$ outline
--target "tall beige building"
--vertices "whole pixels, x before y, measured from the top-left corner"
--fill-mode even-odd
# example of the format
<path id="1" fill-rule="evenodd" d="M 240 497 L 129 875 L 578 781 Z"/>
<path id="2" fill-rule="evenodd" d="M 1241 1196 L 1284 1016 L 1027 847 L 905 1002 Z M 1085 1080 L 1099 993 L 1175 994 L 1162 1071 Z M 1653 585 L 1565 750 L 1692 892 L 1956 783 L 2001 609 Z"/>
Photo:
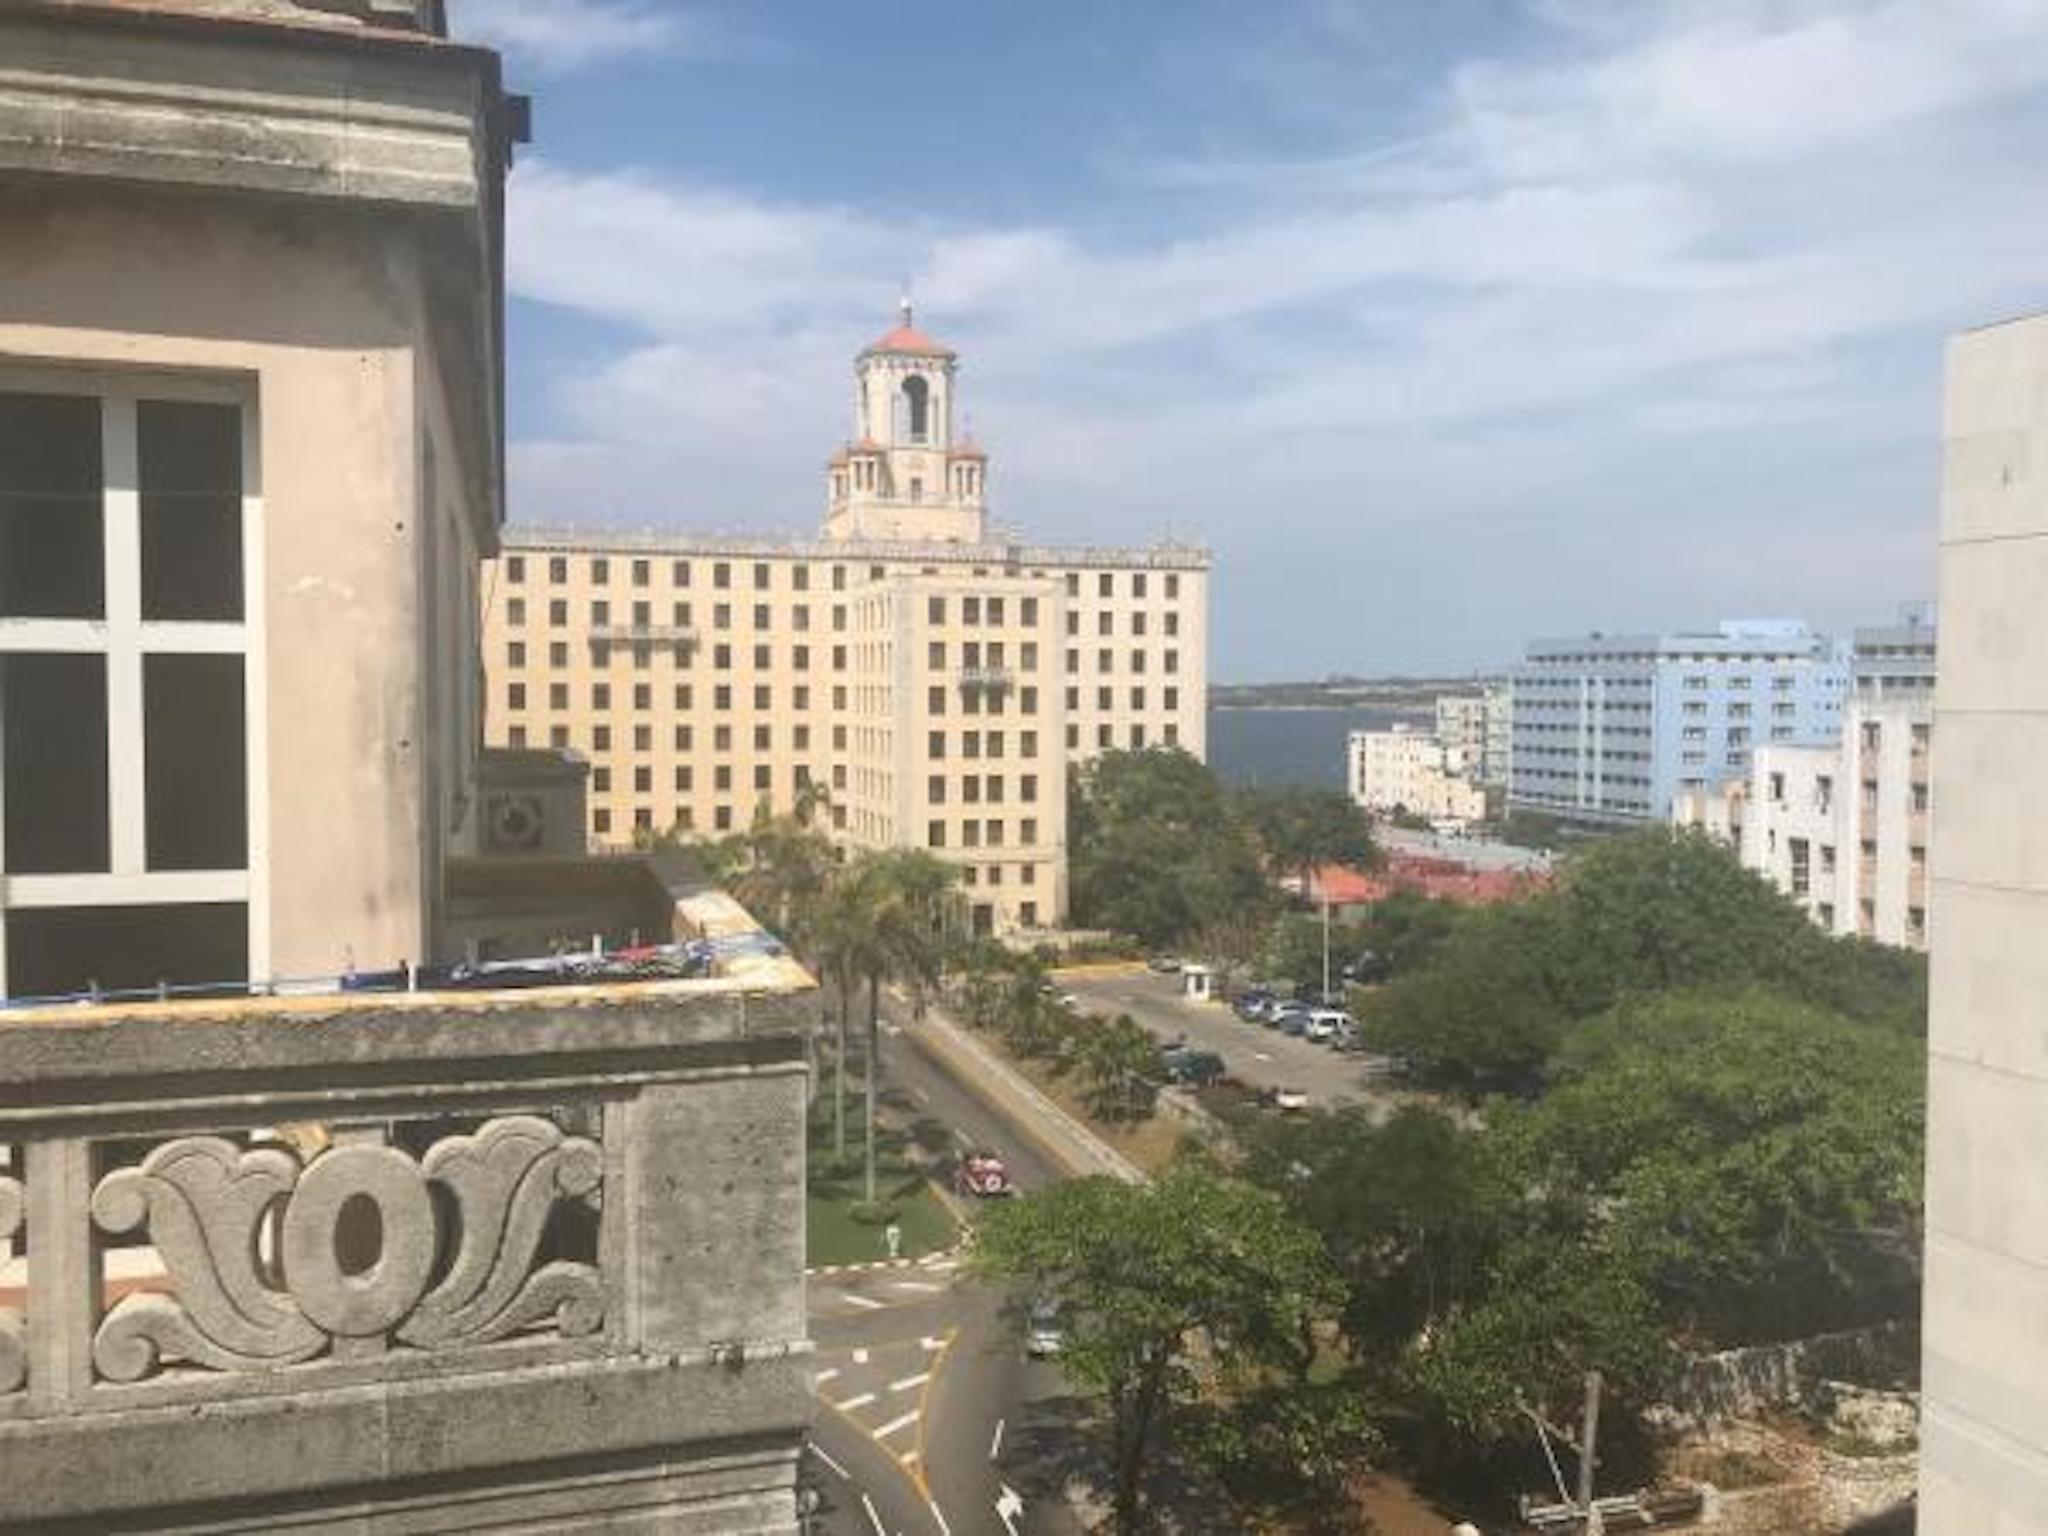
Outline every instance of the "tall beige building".
<path id="1" fill-rule="evenodd" d="M 1933 750 L 1934 807 L 1928 1150 L 1919 1529 L 1931 1536 L 2039 1536 L 2048 1530 L 2048 1033 L 2042 1027 L 2048 968 L 2048 664 L 2048 315 L 1973 331 L 1952 343 L 1948 363 L 1940 566 L 1941 637 Z"/>
<path id="2" fill-rule="evenodd" d="M 511 530 L 484 586 L 488 739 L 500 745 L 575 749 L 591 760 L 591 841 L 617 847 L 659 830 L 711 836 L 745 828 L 760 806 L 786 812 L 811 785 L 828 795 L 830 824 L 849 845 L 924 847 L 958 864 L 976 925 L 991 932 L 1057 927 L 1067 911 L 1066 804 L 1068 768 L 1108 749 L 1178 748 L 1205 754 L 1207 551 L 1169 543 L 1142 549 L 1028 546 L 988 521 L 986 454 L 956 431 L 957 354 L 916 328 L 906 302 L 899 324 L 856 358 L 853 437 L 829 459 L 824 523 L 817 539 L 731 538 L 644 532 Z"/>

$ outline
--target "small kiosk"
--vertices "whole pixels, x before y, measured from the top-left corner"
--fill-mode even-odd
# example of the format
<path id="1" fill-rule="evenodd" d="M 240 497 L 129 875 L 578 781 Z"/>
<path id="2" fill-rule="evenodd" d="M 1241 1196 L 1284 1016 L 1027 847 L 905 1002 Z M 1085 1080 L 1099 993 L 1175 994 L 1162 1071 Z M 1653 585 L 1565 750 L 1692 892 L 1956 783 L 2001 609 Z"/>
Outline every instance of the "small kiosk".
<path id="1" fill-rule="evenodd" d="M 1206 965 L 1190 963 L 1183 966 L 1181 972 L 1185 997 L 1191 1001 L 1206 1002 L 1214 999 L 1214 978 L 1212 970 Z"/>

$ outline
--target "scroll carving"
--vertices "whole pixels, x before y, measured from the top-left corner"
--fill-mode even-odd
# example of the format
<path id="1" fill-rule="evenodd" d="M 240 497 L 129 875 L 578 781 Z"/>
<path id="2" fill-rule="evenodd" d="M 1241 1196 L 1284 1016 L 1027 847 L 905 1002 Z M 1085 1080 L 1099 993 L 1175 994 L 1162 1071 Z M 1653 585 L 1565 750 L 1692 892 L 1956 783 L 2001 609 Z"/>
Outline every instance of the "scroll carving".
<path id="1" fill-rule="evenodd" d="M 305 1162 L 280 1147 L 243 1148 L 215 1137 L 184 1137 L 153 1149 L 139 1165 L 110 1173 L 93 1193 L 92 1217 L 108 1233 L 146 1229 L 172 1280 L 172 1293 L 123 1297 L 102 1319 L 94 1339 L 94 1362 L 103 1379 L 140 1381 L 168 1359 L 225 1371 L 289 1366 L 323 1354 L 339 1339 L 380 1339 L 432 1350 L 486 1343 L 549 1320 L 564 1338 L 593 1334 L 604 1322 L 605 1296 L 596 1266 L 563 1258 L 536 1265 L 550 1214 L 560 1201 L 591 1195 L 602 1180 L 599 1147 L 537 1116 L 508 1116 L 433 1144 L 419 1160 L 390 1147 L 344 1145 Z M 346 1213 L 374 1207 L 375 1255 L 342 1251 Z M 279 1265 L 267 1276 L 258 1258 L 265 1224 L 275 1224 Z"/>
<path id="2" fill-rule="evenodd" d="M 27 1355 L 24 1322 L 21 1312 L 13 1308 L 0 1308 L 0 1395 L 17 1391 L 25 1385 L 27 1373 Z M 20 1182 L 14 1178 L 0 1177 L 0 1238 L 10 1238 L 20 1230 L 25 1210 L 24 1190 Z"/>

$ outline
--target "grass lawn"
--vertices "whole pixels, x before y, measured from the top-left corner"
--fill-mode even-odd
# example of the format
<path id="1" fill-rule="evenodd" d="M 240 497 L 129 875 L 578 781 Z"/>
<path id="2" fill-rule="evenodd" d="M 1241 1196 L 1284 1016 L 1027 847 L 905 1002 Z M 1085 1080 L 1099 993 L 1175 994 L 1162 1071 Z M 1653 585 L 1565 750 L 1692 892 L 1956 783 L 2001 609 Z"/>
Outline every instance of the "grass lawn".
<path id="1" fill-rule="evenodd" d="M 883 1220 L 863 1221 L 855 1218 L 864 1196 L 860 1104 L 851 1097 L 847 1109 L 847 1162 L 833 1162 L 830 1098 L 821 1098 L 813 1109 L 810 1127 L 807 1214 L 807 1263 L 810 1267 L 869 1262 L 888 1258 Z M 957 1223 L 931 1186 L 922 1165 L 912 1158 L 910 1136 L 885 1122 L 877 1124 L 877 1202 L 893 1209 L 893 1219 L 901 1230 L 900 1257 L 913 1258 L 948 1248 L 953 1242 Z"/>

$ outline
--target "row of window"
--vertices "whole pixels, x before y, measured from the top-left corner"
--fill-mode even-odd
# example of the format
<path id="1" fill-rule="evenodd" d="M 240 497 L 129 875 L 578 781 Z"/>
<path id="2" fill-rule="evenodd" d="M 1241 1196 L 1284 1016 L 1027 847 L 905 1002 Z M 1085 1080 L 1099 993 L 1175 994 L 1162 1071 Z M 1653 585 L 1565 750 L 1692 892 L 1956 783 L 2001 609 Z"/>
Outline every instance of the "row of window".
<path id="1" fill-rule="evenodd" d="M 546 583 L 559 587 L 570 582 L 570 559 L 587 560 L 586 573 L 590 585 L 609 586 L 614 558 L 610 556 L 579 556 L 555 555 L 546 557 Z M 751 561 L 751 587 L 757 591 L 771 590 L 775 565 L 788 568 L 792 590 L 809 591 L 811 566 L 801 561 Z M 963 598 L 963 622 L 1001 624 L 1002 597 Z M 657 562 L 654 558 L 624 557 L 617 562 L 626 567 L 630 586 L 641 589 L 651 588 Z M 529 585 L 529 557 L 526 553 L 506 555 L 502 566 L 509 586 Z M 670 586 L 685 589 L 692 585 L 692 562 L 687 559 L 666 560 Z M 710 561 L 712 589 L 725 590 L 732 588 L 735 561 Z M 1144 600 L 1149 594 L 1149 572 L 1126 572 L 1128 597 Z M 1117 597 L 1117 572 L 1104 571 L 1097 573 L 1096 592 L 1101 599 Z M 846 590 L 848 565 L 835 563 L 829 567 L 831 590 Z M 1164 573 L 1162 586 L 1166 599 L 1177 599 L 1181 593 L 1179 573 Z M 1080 572 L 1066 572 L 1063 576 L 1068 596 L 1080 596 L 1082 578 Z M 1027 624 L 1035 622 L 1037 598 L 1024 598 Z M 933 598 L 932 622 L 943 622 L 943 598 Z M 869 579 L 880 580 L 887 574 L 885 566 L 869 566 Z M 974 612 L 977 603 L 991 604 L 985 621 Z M 987 569 L 976 569 L 975 576 L 988 576 Z M 927 574 L 936 574 L 936 568 L 927 568 Z"/>
<path id="2" fill-rule="evenodd" d="M 1006 824 L 1002 818 L 982 819 L 970 818 L 959 823 L 960 846 L 964 848 L 996 848 L 1005 846 Z M 1032 847 L 1038 843 L 1039 824 L 1036 818 L 1023 818 L 1017 823 L 1018 835 L 1016 847 Z M 941 819 L 931 819 L 927 828 L 927 847 L 934 849 L 947 848 L 947 822 Z"/>

